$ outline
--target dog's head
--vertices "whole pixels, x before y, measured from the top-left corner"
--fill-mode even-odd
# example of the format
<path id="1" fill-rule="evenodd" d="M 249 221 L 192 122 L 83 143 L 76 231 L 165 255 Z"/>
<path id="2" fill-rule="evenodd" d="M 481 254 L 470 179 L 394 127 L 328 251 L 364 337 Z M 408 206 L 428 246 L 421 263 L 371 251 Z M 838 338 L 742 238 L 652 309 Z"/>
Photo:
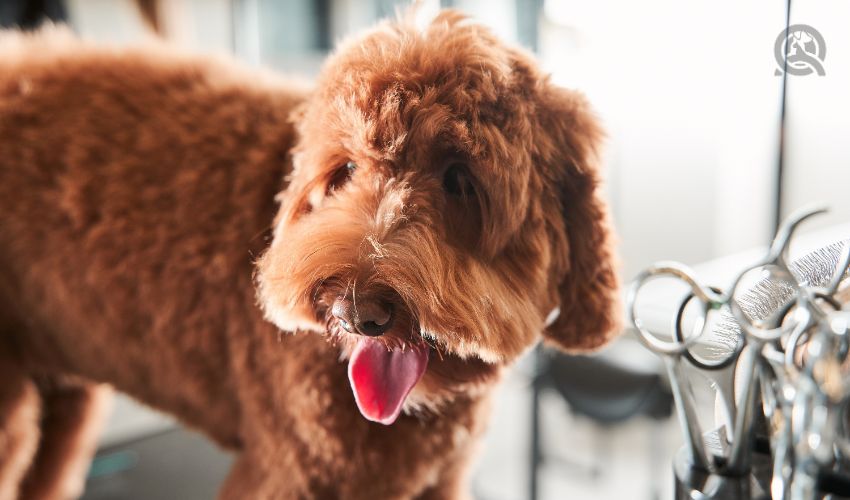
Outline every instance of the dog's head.
<path id="1" fill-rule="evenodd" d="M 290 183 L 283 193 L 272 245 L 258 264 L 259 297 L 269 319 L 286 331 L 315 330 L 340 344 L 358 404 L 365 417 L 384 423 L 392 423 L 403 407 L 435 406 L 461 392 L 470 390 L 537 341 L 539 334 L 561 348 L 580 351 L 602 345 L 617 328 L 617 282 L 606 208 L 599 196 L 596 148 L 602 134 L 583 97 L 552 85 L 527 54 L 503 44 L 489 31 L 448 10 L 421 31 L 403 21 L 383 24 L 363 38 L 348 42 L 329 60 L 310 99 L 294 117 L 300 134 Z"/>

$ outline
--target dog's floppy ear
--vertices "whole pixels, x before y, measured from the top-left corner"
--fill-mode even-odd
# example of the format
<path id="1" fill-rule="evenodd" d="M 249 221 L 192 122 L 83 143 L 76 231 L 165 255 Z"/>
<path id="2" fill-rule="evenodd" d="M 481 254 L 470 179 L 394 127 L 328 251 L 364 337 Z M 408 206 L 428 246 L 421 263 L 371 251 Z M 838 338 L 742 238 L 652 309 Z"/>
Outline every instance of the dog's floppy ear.
<path id="1" fill-rule="evenodd" d="M 584 98 L 580 94 L 546 83 L 541 90 L 538 111 L 540 130 L 537 138 L 538 156 L 547 184 L 555 188 L 550 194 L 553 208 L 548 216 L 554 254 L 550 276 L 552 288 L 557 287 L 557 305 L 560 313 L 544 329 L 544 338 L 562 349 L 574 351 L 588 350 L 600 346 L 612 338 L 619 331 L 621 315 L 616 257 L 607 206 L 600 193 L 600 178 L 597 149 L 603 137 L 602 130 Z"/>

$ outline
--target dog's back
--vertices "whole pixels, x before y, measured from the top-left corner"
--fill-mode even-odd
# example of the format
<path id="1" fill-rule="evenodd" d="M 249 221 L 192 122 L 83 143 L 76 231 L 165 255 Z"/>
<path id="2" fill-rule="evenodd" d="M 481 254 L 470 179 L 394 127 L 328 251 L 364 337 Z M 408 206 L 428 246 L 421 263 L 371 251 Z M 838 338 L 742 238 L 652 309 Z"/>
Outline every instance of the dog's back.
<path id="1" fill-rule="evenodd" d="M 138 397 L 221 434 L 213 436 L 226 445 L 237 439 L 226 431 L 238 418 L 228 375 L 227 329 L 252 327 L 262 321 L 253 304 L 252 261 L 265 245 L 264 236 L 274 216 L 274 194 L 282 188 L 294 133 L 286 118 L 304 94 L 294 86 L 220 62 L 171 54 L 155 44 L 141 49 L 109 50 L 82 43 L 65 30 L 54 28 L 34 35 L 4 34 L 0 40 L 0 355 L 29 373 L 69 373 L 112 382 Z M 215 393 L 218 403 L 201 409 L 186 403 L 203 399 Z M 231 425 L 211 425 L 207 422 L 227 422 Z"/>

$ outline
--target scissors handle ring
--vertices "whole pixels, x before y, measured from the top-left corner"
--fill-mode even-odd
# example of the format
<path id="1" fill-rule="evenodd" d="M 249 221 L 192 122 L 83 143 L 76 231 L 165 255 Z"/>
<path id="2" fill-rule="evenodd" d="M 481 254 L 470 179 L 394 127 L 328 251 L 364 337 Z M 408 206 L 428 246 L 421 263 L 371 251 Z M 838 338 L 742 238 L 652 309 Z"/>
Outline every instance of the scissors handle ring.
<path id="1" fill-rule="evenodd" d="M 627 312 L 629 321 L 633 324 L 638 334 L 638 339 L 649 349 L 660 354 L 673 356 L 685 354 L 688 348 L 700 337 L 705 333 L 707 323 L 706 318 L 709 310 L 721 307 L 725 301 L 724 297 L 713 290 L 702 285 L 696 281 L 691 270 L 681 264 L 673 262 L 659 262 L 640 273 L 630 286 L 627 298 L 628 308 Z M 647 281 L 665 276 L 676 278 L 688 285 L 691 290 L 691 298 L 698 298 L 702 312 L 699 322 L 699 332 L 688 337 L 676 337 L 672 343 L 661 340 L 647 329 L 641 319 L 637 317 L 636 310 L 637 295 Z"/>
<path id="2" fill-rule="evenodd" d="M 683 352 L 684 357 L 694 366 L 700 369 L 711 371 L 720 370 L 729 366 L 735 361 L 745 345 L 744 336 L 739 334 L 735 348 L 729 354 L 718 362 L 709 363 L 699 360 L 687 347 Z M 691 292 L 681 303 L 677 312 L 674 327 L 675 338 L 679 342 L 684 342 L 685 338 L 683 332 L 682 323 L 687 306 L 696 296 Z M 710 287 L 711 290 L 721 296 L 723 291 L 716 287 Z"/>

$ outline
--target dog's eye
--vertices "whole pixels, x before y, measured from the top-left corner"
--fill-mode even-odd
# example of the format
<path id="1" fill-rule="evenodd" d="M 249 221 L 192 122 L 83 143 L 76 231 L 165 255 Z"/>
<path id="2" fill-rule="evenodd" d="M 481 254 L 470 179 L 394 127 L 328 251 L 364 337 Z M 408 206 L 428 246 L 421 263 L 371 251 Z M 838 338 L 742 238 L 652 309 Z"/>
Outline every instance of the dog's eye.
<path id="1" fill-rule="evenodd" d="M 454 162 L 449 165 L 443 176 L 442 186 L 446 193 L 452 196 L 459 197 L 472 197 L 475 193 L 474 187 L 467 167 L 464 163 Z"/>
<path id="2" fill-rule="evenodd" d="M 345 185 L 350 179 L 357 166 L 353 161 L 348 161 L 348 162 L 340 166 L 334 171 L 328 184 L 326 192 L 329 194 Z"/>

